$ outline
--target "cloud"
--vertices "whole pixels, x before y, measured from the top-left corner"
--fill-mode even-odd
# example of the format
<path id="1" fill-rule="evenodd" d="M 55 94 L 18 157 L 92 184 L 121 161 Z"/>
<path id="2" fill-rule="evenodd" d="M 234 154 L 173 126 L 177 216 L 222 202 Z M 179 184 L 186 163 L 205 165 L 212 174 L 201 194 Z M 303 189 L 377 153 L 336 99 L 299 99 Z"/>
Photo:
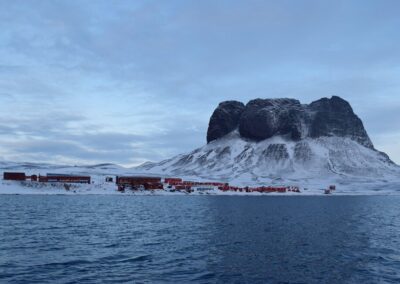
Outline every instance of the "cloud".
<path id="1" fill-rule="evenodd" d="M 0 117 L 0 137 L 2 141 L 0 150 L 0 154 L 5 160 L 20 161 L 38 161 L 52 163 L 71 163 L 89 164 L 107 162 L 117 163 L 128 166 L 136 165 L 149 160 L 155 161 L 166 158 L 176 154 L 180 151 L 190 151 L 193 145 L 200 146 L 199 140 L 203 140 L 203 133 L 194 128 L 183 128 L 176 131 L 163 130 L 149 135 L 132 134 L 128 132 L 108 131 L 102 128 L 102 125 L 91 124 L 84 116 L 67 113 L 52 112 L 41 115 L 35 114 L 26 115 L 22 118 L 8 117 Z M 51 119 L 46 119 L 47 115 L 51 115 Z M 170 143 L 175 140 L 180 143 Z"/>
<path id="2" fill-rule="evenodd" d="M 306 103 L 324 96 L 339 95 L 350 101 L 363 120 L 373 140 L 382 141 L 381 136 L 399 132 L 391 122 L 399 118 L 392 105 L 400 105 L 399 58 L 400 37 L 397 31 L 400 21 L 397 12 L 400 6 L 398 1 L 288 1 L 120 1 L 116 2 L 104 1 L 0 1 L 0 138 L 11 143 L 23 141 L 13 147 L 6 143 L 0 145 L 2 158 L 18 159 L 44 159 L 93 162 L 98 160 L 132 164 L 147 160 L 159 160 L 204 144 L 209 116 L 220 101 L 234 99 L 245 102 L 257 97 L 294 97 Z M 400 162 L 400 155 L 391 149 L 388 153 Z"/>

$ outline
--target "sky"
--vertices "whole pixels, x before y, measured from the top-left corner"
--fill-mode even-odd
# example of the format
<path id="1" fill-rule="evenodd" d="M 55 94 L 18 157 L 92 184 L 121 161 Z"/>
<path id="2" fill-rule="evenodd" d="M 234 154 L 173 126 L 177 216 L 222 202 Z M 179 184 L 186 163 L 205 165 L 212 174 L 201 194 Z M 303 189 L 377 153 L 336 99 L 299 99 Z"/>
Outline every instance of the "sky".
<path id="1" fill-rule="evenodd" d="M 63 164 L 92 164 L 109 162 L 132 167 L 147 161 L 159 161 L 204 145 L 210 116 L 220 101 L 237 100 L 247 103 L 250 99 L 286 97 L 299 99 L 303 103 L 309 103 L 322 97 L 339 96 L 349 101 L 363 122 L 376 148 L 387 153 L 395 162 L 400 163 L 400 19 L 400 0 L 325 1 L 277 0 L 250 1 L 187 0 L 177 1 L 102 1 L 44 0 L 36 1 L 14 0 L 0 0 L 0 160 L 20 162 L 43 162 Z"/>

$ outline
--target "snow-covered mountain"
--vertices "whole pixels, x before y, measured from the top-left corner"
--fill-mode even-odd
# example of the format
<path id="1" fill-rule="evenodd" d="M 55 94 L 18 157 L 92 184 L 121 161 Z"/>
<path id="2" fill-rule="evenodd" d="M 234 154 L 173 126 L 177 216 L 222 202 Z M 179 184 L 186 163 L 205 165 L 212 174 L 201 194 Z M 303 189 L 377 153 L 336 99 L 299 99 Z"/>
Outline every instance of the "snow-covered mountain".
<path id="1" fill-rule="evenodd" d="M 307 181 L 329 181 L 342 183 L 355 182 L 381 182 L 392 181 L 400 177 L 400 167 L 393 163 L 387 155 L 375 149 L 361 121 L 354 113 L 349 103 L 338 97 L 333 97 L 329 99 L 325 98 L 307 105 L 302 105 L 297 100 L 281 99 L 254 100 L 245 105 L 239 102 L 231 101 L 221 103 L 211 116 L 207 138 L 208 144 L 189 153 L 180 155 L 158 163 L 146 163 L 134 169 L 139 172 L 167 175 L 174 175 L 195 178 L 220 180 L 241 183 L 273 183 Z"/>

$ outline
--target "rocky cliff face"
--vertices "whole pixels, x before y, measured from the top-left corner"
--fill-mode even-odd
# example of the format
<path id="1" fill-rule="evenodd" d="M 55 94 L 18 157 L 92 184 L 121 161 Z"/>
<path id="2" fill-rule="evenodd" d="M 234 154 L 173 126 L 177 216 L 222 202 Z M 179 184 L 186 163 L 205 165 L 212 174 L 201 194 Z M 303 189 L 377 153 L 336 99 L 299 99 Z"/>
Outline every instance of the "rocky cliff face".
<path id="1" fill-rule="evenodd" d="M 309 137 L 316 138 L 326 136 L 348 137 L 357 142 L 369 148 L 373 148 L 373 145 L 359 117 L 354 113 L 352 108 L 348 102 L 338 97 L 335 96 L 330 99 L 324 98 L 310 104 L 308 107 L 314 115 L 311 121 Z"/>
<path id="2" fill-rule="evenodd" d="M 210 120 L 208 129 L 207 142 L 209 143 L 224 136 L 234 130 L 238 128 L 241 137 L 256 141 L 261 141 L 279 135 L 293 141 L 297 141 L 307 138 L 332 137 L 332 136 L 349 138 L 357 142 L 366 147 L 373 149 L 373 145 L 365 130 L 362 122 L 354 112 L 348 102 L 339 97 L 335 96 L 331 98 L 323 98 L 308 105 L 302 104 L 297 100 L 293 99 L 259 99 L 251 100 L 245 107 L 241 102 L 231 101 L 221 103 L 214 112 Z"/>
<path id="3" fill-rule="evenodd" d="M 304 119 L 304 111 L 299 101 L 292 99 L 256 99 L 250 101 L 246 106 L 242 114 L 238 125 L 241 136 L 247 138 L 259 141 L 278 135 L 285 135 L 294 140 L 299 140 L 302 136 L 302 123 Z"/>

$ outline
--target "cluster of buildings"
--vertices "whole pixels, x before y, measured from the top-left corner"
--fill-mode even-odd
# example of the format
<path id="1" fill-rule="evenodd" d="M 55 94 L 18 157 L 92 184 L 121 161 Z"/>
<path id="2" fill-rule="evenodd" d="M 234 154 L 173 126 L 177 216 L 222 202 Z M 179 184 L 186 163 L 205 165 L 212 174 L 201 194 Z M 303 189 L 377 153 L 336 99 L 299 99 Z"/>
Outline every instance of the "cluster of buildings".
<path id="1" fill-rule="evenodd" d="M 90 184 L 91 182 L 91 177 L 89 176 L 68 175 L 66 174 L 47 174 L 46 176 L 38 175 L 27 175 L 23 172 L 4 172 L 3 175 L 3 180 L 20 181 L 29 181 L 46 182 L 50 182 L 73 183 L 86 183 Z"/>
<path id="2" fill-rule="evenodd" d="M 252 192 L 269 193 L 276 192 L 280 193 L 291 192 L 300 192 L 299 187 L 275 187 L 271 186 L 249 187 L 242 187 L 232 186 L 227 183 L 219 182 L 205 182 L 185 181 L 180 178 L 165 178 L 150 176 L 116 176 L 115 180 L 118 190 L 122 192 L 127 189 L 136 190 L 157 190 L 180 191 L 192 192 L 195 189 L 199 191 L 214 190 L 241 192 Z M 69 184 L 72 183 L 84 183 L 91 184 L 91 176 L 86 176 L 66 174 L 51 174 L 49 173 L 44 176 L 40 175 L 27 175 L 22 172 L 3 172 L 3 180 L 22 181 L 26 181 Z M 114 182 L 113 177 L 106 177 L 105 182 Z"/>

